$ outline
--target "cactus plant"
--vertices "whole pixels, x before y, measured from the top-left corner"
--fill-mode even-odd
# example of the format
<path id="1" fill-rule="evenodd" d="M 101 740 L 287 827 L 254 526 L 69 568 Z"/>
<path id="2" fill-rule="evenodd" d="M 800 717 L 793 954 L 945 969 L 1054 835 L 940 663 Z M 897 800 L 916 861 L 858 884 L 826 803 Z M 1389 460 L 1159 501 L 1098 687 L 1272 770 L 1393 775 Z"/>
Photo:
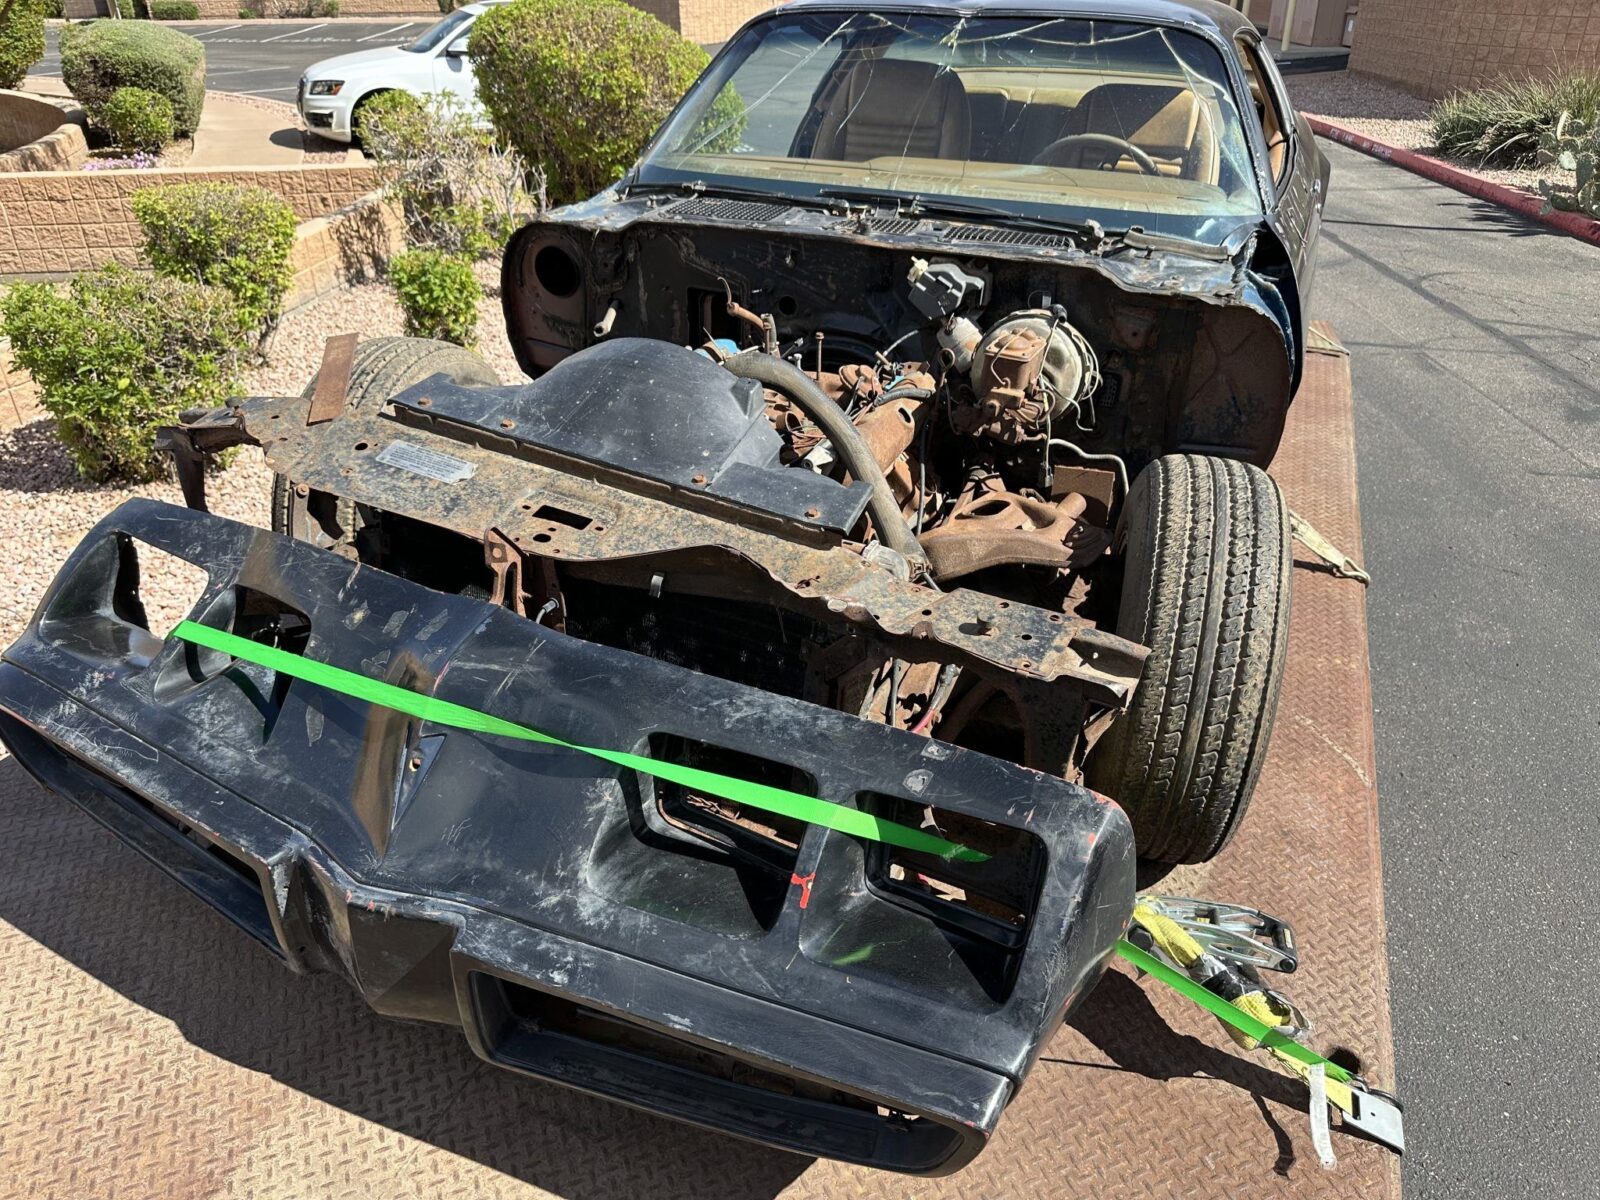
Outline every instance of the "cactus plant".
<path id="1" fill-rule="evenodd" d="M 1545 198 L 1544 213 L 1554 209 L 1583 213 L 1600 218 L 1600 121 L 1586 122 L 1564 112 L 1553 127 L 1541 135 L 1538 154 L 1540 165 L 1558 167 L 1575 173 L 1575 185 L 1569 188 L 1549 180 L 1540 180 L 1539 187 Z"/>

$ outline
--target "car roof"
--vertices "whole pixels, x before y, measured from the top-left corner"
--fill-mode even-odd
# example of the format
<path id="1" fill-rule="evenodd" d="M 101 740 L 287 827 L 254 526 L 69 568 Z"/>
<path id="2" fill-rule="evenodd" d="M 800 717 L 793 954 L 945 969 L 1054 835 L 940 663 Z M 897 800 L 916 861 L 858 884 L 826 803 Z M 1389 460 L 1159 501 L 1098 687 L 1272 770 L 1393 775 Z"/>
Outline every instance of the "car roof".
<path id="1" fill-rule="evenodd" d="M 893 11 L 942 15 L 1009 15 L 1063 17 L 1088 17 L 1195 26 L 1213 31 L 1229 40 L 1243 29 L 1256 29 L 1243 14 L 1216 0 L 954 0 L 894 0 L 871 6 L 874 12 Z M 861 5 L 832 0 L 791 0 L 768 14 L 808 10 L 861 11 Z"/>

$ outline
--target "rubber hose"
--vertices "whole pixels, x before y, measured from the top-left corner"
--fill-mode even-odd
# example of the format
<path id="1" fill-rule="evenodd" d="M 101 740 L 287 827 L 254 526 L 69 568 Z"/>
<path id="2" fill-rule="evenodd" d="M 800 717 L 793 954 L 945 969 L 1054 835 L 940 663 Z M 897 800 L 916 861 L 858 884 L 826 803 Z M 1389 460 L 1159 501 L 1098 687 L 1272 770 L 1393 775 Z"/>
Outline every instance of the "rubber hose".
<path id="1" fill-rule="evenodd" d="M 786 361 L 758 350 L 747 350 L 726 359 L 722 364 L 734 375 L 756 381 L 784 395 L 821 429 L 832 445 L 835 455 L 854 478 L 868 484 L 870 492 L 867 509 L 882 542 L 912 563 L 915 574 L 927 559 L 910 526 L 906 521 L 884 475 L 859 432 L 842 409 L 804 372 Z"/>

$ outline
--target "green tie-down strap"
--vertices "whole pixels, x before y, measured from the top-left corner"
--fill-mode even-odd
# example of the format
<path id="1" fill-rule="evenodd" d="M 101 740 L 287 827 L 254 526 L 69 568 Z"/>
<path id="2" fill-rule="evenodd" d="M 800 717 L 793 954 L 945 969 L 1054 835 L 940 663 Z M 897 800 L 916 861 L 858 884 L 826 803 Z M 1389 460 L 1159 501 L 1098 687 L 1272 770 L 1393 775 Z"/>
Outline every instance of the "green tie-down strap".
<path id="1" fill-rule="evenodd" d="M 1243 1011 L 1126 939 L 1120 939 L 1116 948 L 1119 955 L 1134 966 L 1158 979 L 1234 1028 L 1260 1043 L 1263 1048 L 1280 1051 L 1289 1057 L 1307 1066 L 1322 1065 L 1330 1079 L 1345 1083 L 1352 1081 L 1352 1073 Z"/>
<path id="2" fill-rule="evenodd" d="M 356 699 L 397 711 L 433 724 L 543 744 L 577 752 L 712 796 L 855 836 L 949 859 L 982 862 L 990 856 L 923 831 L 836 803 L 783 789 L 631 753 L 576 744 L 499 717 L 381 681 L 185 619 L 172 632 L 177 637 Z"/>

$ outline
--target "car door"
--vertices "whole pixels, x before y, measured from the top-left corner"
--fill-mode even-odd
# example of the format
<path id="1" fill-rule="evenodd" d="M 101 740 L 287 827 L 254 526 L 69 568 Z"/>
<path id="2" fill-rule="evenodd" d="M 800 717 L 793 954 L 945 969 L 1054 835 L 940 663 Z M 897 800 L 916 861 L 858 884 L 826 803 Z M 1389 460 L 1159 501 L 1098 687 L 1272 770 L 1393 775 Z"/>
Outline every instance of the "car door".
<path id="1" fill-rule="evenodd" d="M 1254 30 L 1238 35 L 1239 62 L 1249 87 L 1252 109 L 1244 115 L 1260 160 L 1267 190 L 1269 224 L 1282 245 L 1292 277 L 1284 291 L 1302 345 L 1296 350 L 1297 374 L 1305 339 L 1305 322 L 1315 270 L 1314 248 L 1319 231 L 1330 165 L 1315 144 L 1313 132 L 1290 103 L 1275 64 Z"/>
<path id="2" fill-rule="evenodd" d="M 465 105 L 476 104 L 476 91 L 472 65 L 466 53 L 467 44 L 474 21 L 466 23 L 454 36 L 436 51 L 433 61 L 433 89 L 451 94 L 456 97 Z"/>

